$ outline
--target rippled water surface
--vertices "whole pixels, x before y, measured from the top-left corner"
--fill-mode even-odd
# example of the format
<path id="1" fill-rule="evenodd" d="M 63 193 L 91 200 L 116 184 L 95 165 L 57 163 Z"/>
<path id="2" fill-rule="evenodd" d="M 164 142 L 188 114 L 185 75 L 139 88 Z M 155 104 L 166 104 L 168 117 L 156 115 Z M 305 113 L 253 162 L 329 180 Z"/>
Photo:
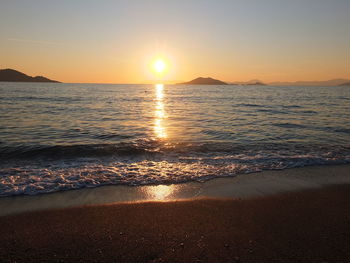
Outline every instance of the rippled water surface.
<path id="1" fill-rule="evenodd" d="M 173 183 L 194 180 L 204 180 L 220 176 L 229 176 L 267 169 L 281 169 L 309 165 L 343 163 L 350 163 L 350 87 L 290 87 L 242 86 L 130 85 L 28 83 L 0 83 L 0 195 L 33 194 L 110 184 L 122 184 L 135 185 L 157 183 Z"/>

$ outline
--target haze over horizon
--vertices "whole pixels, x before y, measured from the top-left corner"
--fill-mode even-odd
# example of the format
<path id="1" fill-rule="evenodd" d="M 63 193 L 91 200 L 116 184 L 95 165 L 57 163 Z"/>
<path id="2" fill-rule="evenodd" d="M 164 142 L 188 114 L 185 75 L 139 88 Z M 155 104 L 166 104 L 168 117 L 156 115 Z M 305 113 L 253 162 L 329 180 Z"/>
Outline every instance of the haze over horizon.
<path id="1" fill-rule="evenodd" d="M 331 1 L 322 0 L 318 1 L 311 0 L 283 1 L 271 0 L 262 2 L 257 0 L 245 1 L 162 1 L 158 0 L 146 1 L 46 1 L 40 0 L 27 2 L 14 0 L 4 0 L 1 7 L 0 16 L 0 68 L 12 68 L 34 76 L 39 75 L 65 82 L 116 83 L 152 83 L 156 78 L 149 69 L 150 62 L 157 56 L 165 57 L 170 69 L 162 79 L 164 83 L 187 81 L 200 76 L 208 76 L 228 82 L 243 81 L 258 79 L 265 82 L 286 81 L 311 81 L 343 78 L 350 79 L 350 15 L 350 1 L 341 0 Z"/>

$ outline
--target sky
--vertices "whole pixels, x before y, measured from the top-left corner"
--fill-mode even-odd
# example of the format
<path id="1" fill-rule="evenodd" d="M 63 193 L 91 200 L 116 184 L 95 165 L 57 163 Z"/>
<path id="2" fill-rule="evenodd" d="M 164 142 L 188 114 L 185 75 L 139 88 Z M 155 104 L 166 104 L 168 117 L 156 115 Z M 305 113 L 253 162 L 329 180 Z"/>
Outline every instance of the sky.
<path id="1" fill-rule="evenodd" d="M 350 0 L 211 0 L 127 0 L 123 1 L 111 0 L 0 0 L 0 68 L 13 68 L 30 75 L 41 75 L 64 82 L 117 83 L 153 83 L 161 78 L 164 83 L 187 81 L 196 77 L 211 77 L 230 82 L 257 79 L 265 82 L 307 80 L 324 80 L 338 78 L 350 78 Z M 151 70 L 150 63 L 161 56 L 167 63 L 167 73 L 159 77 Z"/>

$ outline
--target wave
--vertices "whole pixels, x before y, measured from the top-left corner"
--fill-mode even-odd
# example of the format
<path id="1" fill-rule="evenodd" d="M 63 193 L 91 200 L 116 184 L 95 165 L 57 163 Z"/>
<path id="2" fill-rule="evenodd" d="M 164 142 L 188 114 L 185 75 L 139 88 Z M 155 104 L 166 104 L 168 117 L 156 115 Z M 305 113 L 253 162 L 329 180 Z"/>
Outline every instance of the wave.
<path id="1" fill-rule="evenodd" d="M 194 143 L 162 144 L 156 141 L 139 141 L 120 144 L 79 145 L 65 146 L 51 146 L 32 148 L 25 148 L 21 153 L 23 158 L 11 158 L 3 159 L 0 165 L 0 196 L 23 195 L 29 195 L 105 185 L 128 185 L 163 184 L 178 183 L 192 181 L 204 181 L 214 178 L 261 171 L 266 170 L 283 169 L 313 165 L 343 164 L 350 163 L 350 146 L 328 145 L 307 145 L 292 143 L 265 143 L 247 144 L 207 143 Z"/>
<path id="2" fill-rule="evenodd" d="M 1 147 L 0 152 L 0 159 L 31 159 L 35 158 L 56 159 L 78 158 L 81 157 L 99 157 L 117 155 L 133 155 L 144 154 L 148 152 L 153 152 L 151 147 L 146 148 L 136 144 L 131 145 L 117 144 L 119 145 L 109 144 L 85 144 L 83 145 L 66 145 L 44 146 L 30 146 L 8 147 Z"/>
<path id="3" fill-rule="evenodd" d="M 146 154 L 175 154 L 179 155 L 194 154 L 209 154 L 209 156 L 220 153 L 231 154 L 249 154 L 279 152 L 294 154 L 306 154 L 313 152 L 341 155 L 345 155 L 350 153 L 350 145 L 313 144 L 293 143 L 249 143 L 245 144 L 239 143 L 217 142 L 207 142 L 201 143 L 197 142 L 165 143 L 155 140 L 135 140 L 135 141 L 115 143 L 97 144 L 56 145 L 30 145 L 8 146 L 4 143 L 0 147 L 0 160 L 19 159 L 33 159 L 37 158 L 50 159 L 65 159 L 89 157 L 128 156 L 136 156 Z M 291 128 L 299 127 L 299 125 L 290 123 L 276 124 L 276 125 Z M 112 135 L 106 135 L 108 138 Z"/>
<path id="4" fill-rule="evenodd" d="M 306 126 L 300 124 L 292 123 L 279 123 L 275 124 L 272 124 L 272 125 L 283 128 L 297 128 L 299 129 L 306 128 Z"/>

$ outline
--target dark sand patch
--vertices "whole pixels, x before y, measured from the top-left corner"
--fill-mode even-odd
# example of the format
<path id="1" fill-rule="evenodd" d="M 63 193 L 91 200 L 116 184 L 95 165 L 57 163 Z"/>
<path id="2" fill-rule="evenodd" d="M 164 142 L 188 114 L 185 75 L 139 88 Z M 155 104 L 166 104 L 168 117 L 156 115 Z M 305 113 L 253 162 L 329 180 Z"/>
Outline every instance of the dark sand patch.
<path id="1" fill-rule="evenodd" d="M 343 185 L 318 189 L 301 191 L 250 199 L 223 200 L 211 199 L 171 202 L 157 202 L 105 205 L 36 212 L 0 217 L 1 234 L 0 239 L 0 262 L 7 262 L 350 262 L 350 185 Z"/>

